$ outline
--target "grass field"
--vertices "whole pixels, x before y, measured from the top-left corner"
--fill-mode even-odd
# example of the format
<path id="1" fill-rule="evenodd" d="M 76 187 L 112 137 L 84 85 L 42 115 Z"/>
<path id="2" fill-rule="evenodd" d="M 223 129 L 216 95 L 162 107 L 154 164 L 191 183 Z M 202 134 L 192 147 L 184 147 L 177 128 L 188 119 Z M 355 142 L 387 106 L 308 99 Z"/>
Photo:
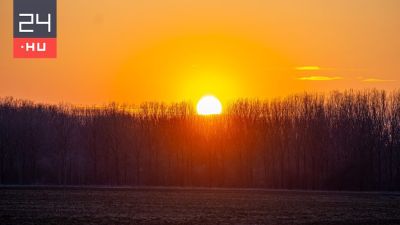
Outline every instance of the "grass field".
<path id="1" fill-rule="evenodd" d="M 0 189 L 0 225 L 19 224 L 55 224 L 59 225 L 98 224 L 110 225 L 115 224 L 196 224 L 200 225 L 215 224 L 356 224 L 400 224 L 400 195 L 393 193 L 353 193 L 285 191 L 250 190 L 206 189 L 118 188 L 70 188 L 32 187 L 28 188 L 4 187 Z"/>

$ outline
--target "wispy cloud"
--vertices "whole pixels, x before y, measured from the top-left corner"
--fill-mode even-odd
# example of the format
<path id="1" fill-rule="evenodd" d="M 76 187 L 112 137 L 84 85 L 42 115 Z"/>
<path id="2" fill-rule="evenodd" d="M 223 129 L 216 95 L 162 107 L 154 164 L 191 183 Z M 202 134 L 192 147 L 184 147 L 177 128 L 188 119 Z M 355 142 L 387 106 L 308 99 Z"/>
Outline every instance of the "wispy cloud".
<path id="1" fill-rule="evenodd" d="M 334 76 L 304 76 L 306 77 L 301 77 L 297 78 L 298 80 L 307 81 L 325 81 L 342 80 L 343 78 L 344 77 Z"/>
<path id="2" fill-rule="evenodd" d="M 378 82 L 394 82 L 397 80 L 387 79 L 371 78 L 367 78 L 360 80 L 363 82 L 371 82 L 369 83 Z"/>
<path id="3" fill-rule="evenodd" d="M 318 66 L 299 66 L 301 67 L 297 67 L 294 69 L 301 71 L 315 71 L 320 70 L 322 69 Z"/>

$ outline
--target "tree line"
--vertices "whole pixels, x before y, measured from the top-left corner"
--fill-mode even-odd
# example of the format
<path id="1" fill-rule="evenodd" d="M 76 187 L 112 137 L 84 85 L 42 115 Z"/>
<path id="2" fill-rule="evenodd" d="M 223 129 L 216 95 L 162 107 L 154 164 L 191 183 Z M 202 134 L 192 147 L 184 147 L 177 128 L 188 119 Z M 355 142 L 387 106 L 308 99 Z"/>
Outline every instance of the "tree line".
<path id="1" fill-rule="evenodd" d="M 266 101 L 244 99 L 238 100 L 226 106 L 223 114 L 215 116 L 197 116 L 193 104 L 184 102 L 172 104 L 149 102 L 138 105 L 111 104 L 101 107 L 80 107 L 63 104 L 57 105 L 37 104 L 23 100 L 16 100 L 10 97 L 0 98 L 0 184 L 105 185 L 228 187 L 328 190 L 400 190 L 400 91 L 389 92 L 378 90 L 347 91 L 323 94 L 307 93 Z"/>

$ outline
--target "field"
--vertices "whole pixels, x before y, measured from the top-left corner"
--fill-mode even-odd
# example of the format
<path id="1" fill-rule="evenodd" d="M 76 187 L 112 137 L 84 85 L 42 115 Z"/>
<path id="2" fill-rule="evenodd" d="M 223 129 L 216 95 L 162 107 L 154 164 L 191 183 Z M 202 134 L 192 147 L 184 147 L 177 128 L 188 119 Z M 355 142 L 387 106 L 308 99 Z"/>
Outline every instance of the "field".
<path id="1" fill-rule="evenodd" d="M 83 188 L 75 187 L 67 188 L 45 187 L 2 187 L 0 191 L 0 225 L 19 224 L 58 224 L 62 225 L 99 224 L 109 225 L 114 224 L 244 224 L 389 224 L 400 224 L 400 195 L 395 193 L 312 192 L 231 189 L 195 189 L 151 188 Z"/>

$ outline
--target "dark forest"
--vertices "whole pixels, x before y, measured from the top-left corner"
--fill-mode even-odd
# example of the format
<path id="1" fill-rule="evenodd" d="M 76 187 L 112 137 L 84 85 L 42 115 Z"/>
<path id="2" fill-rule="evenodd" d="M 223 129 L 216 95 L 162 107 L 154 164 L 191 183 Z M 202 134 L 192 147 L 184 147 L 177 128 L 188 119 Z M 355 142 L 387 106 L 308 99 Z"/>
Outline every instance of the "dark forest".
<path id="1" fill-rule="evenodd" d="M 306 93 L 266 101 L 245 99 L 238 100 L 226 106 L 223 114 L 214 116 L 199 116 L 191 103 L 168 104 L 152 102 L 135 105 L 110 104 L 102 107 L 81 107 L 65 104 L 55 105 L 41 104 L 6 97 L 0 99 L 0 184 L 27 185 L 99 185 L 219 187 L 323 190 L 400 190 L 400 91 L 389 92 L 377 90 L 354 91 L 332 92 L 328 94 Z"/>

